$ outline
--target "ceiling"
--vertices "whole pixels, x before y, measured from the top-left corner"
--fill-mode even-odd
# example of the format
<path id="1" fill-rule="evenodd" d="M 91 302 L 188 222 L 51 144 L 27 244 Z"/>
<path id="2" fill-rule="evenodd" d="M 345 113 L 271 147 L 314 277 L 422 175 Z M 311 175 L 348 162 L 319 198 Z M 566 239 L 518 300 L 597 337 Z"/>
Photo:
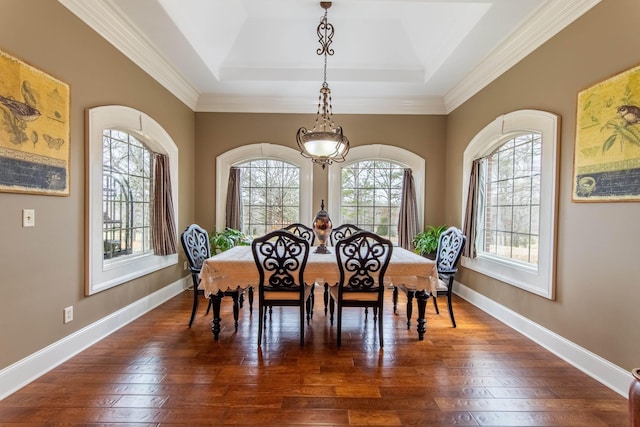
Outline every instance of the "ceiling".
<path id="1" fill-rule="evenodd" d="M 334 114 L 447 114 L 601 0 L 337 0 L 328 10 L 328 20 L 335 28 L 332 46 L 335 53 L 327 58 L 327 81 L 332 91 Z M 323 57 L 315 54 L 320 45 L 315 31 L 324 13 L 319 1 L 300 0 L 58 0 L 195 111 L 238 112 L 316 113 L 319 91 L 323 78 Z"/>

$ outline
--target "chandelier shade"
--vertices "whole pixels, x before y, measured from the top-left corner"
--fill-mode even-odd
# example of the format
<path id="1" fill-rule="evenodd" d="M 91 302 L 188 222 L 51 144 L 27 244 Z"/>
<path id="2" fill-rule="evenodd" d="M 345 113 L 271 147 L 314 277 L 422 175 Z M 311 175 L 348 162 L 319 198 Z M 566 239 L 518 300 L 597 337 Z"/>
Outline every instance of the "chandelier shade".
<path id="1" fill-rule="evenodd" d="M 319 2 L 325 12 L 317 28 L 317 32 L 321 47 L 317 51 L 317 55 L 324 55 L 324 79 L 320 92 L 318 103 L 318 109 L 314 127 L 310 130 L 304 127 L 299 128 L 296 137 L 297 143 L 301 153 L 304 157 L 310 158 L 313 162 L 322 165 L 323 169 L 334 162 L 343 162 L 349 150 L 349 139 L 344 135 L 342 127 L 336 126 L 333 120 L 331 93 L 327 80 L 327 55 L 333 55 L 334 51 L 330 46 L 333 40 L 334 28 L 327 20 L 327 11 L 332 2 Z"/>

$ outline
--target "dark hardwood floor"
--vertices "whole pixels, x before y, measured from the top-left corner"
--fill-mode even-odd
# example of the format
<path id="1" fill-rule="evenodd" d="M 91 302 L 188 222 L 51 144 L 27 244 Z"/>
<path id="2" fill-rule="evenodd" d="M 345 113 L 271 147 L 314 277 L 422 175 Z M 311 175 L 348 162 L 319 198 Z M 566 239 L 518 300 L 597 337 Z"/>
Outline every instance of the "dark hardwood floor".
<path id="1" fill-rule="evenodd" d="M 393 315 L 389 291 L 384 314 L 385 346 L 380 351 L 371 312 L 366 319 L 362 309 L 347 309 L 344 316 L 342 347 L 337 349 L 335 326 L 331 327 L 318 297 L 311 325 L 306 328 L 304 349 L 299 347 L 297 311 L 293 308 L 274 308 L 273 319 L 267 322 L 262 351 L 257 348 L 257 303 L 251 318 L 247 303 L 241 311 L 239 331 L 234 334 L 230 298 L 222 300 L 223 320 L 220 341 L 213 342 L 209 317 L 203 316 L 207 303 L 202 303 L 192 329 L 187 328 L 192 303 L 192 291 L 187 291 L 118 331 L 0 402 L 0 426 L 110 425 L 163 426 L 177 425 L 350 426 L 356 425 L 487 426 L 628 426 L 628 404 L 627 400 L 458 297 L 453 301 L 458 328 L 452 329 L 445 303 L 440 303 L 441 314 L 436 316 L 429 301 L 426 339 L 419 343 L 415 329 L 406 331 L 405 300 L 401 294 L 399 315 Z"/>

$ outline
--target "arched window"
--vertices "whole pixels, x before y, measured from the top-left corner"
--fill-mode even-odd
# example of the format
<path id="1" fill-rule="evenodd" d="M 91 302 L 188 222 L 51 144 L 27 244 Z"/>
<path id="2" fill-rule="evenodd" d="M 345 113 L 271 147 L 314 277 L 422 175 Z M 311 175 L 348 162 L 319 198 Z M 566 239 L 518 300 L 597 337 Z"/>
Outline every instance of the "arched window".
<path id="1" fill-rule="evenodd" d="M 89 219 L 87 236 L 89 249 L 88 258 L 88 276 L 86 291 L 88 295 L 104 290 L 177 263 L 178 254 L 159 256 L 154 254 L 151 245 L 151 217 L 152 158 L 154 153 L 167 155 L 169 159 L 174 207 L 175 230 L 177 229 L 178 183 L 178 149 L 168 133 L 156 122 L 145 114 L 132 108 L 121 106 L 104 106 L 89 109 L 87 113 L 89 128 L 89 180 L 88 189 Z"/>
<path id="2" fill-rule="evenodd" d="M 477 256 L 473 258 L 463 258 L 463 265 L 474 270 L 548 298 L 553 298 L 554 291 L 555 249 L 555 214 L 557 171 L 557 116 L 543 111 L 521 110 L 499 117 L 475 136 L 464 153 L 464 204 L 465 208 L 470 174 L 474 161 L 478 162 L 479 170 L 476 191 L 476 217 L 471 219 L 477 230 L 475 242 Z"/>
<path id="3" fill-rule="evenodd" d="M 312 174 L 312 162 L 301 156 L 298 150 L 279 145 L 266 143 L 256 143 L 230 150 L 217 157 L 216 164 L 216 229 L 223 230 L 226 223 L 225 212 L 229 171 L 232 166 L 241 168 L 241 186 L 243 205 L 243 231 L 250 235 L 261 235 L 274 228 L 279 228 L 292 222 L 311 224 L 312 218 L 311 204 L 313 183 Z"/>
<path id="4" fill-rule="evenodd" d="M 412 169 L 416 192 L 418 228 L 422 229 L 423 223 L 425 163 L 423 158 L 407 150 L 393 146 L 378 144 L 352 147 L 345 163 L 331 165 L 329 171 L 329 200 L 328 211 L 335 226 L 346 223 L 350 223 L 385 236 L 397 243 L 397 230 L 404 168 Z"/>

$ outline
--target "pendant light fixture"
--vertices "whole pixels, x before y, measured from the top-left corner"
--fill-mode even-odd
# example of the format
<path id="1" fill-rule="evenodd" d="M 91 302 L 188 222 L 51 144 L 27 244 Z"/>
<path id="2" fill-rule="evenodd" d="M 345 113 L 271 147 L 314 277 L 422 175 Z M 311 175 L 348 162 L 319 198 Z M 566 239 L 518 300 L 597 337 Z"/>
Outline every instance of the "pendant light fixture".
<path id="1" fill-rule="evenodd" d="M 331 6 L 333 2 L 319 2 L 325 12 L 317 28 L 317 33 L 321 47 L 317 49 L 317 55 L 324 55 L 324 79 L 320 91 L 317 114 L 314 126 L 311 130 L 302 127 L 297 131 L 296 139 L 302 155 L 321 165 L 323 169 L 334 162 L 343 162 L 349 150 L 349 140 L 343 133 L 342 127 L 336 126 L 333 120 L 331 91 L 327 82 L 327 55 L 333 55 L 334 50 L 330 47 L 334 33 L 334 26 L 327 21 L 327 11 Z"/>

